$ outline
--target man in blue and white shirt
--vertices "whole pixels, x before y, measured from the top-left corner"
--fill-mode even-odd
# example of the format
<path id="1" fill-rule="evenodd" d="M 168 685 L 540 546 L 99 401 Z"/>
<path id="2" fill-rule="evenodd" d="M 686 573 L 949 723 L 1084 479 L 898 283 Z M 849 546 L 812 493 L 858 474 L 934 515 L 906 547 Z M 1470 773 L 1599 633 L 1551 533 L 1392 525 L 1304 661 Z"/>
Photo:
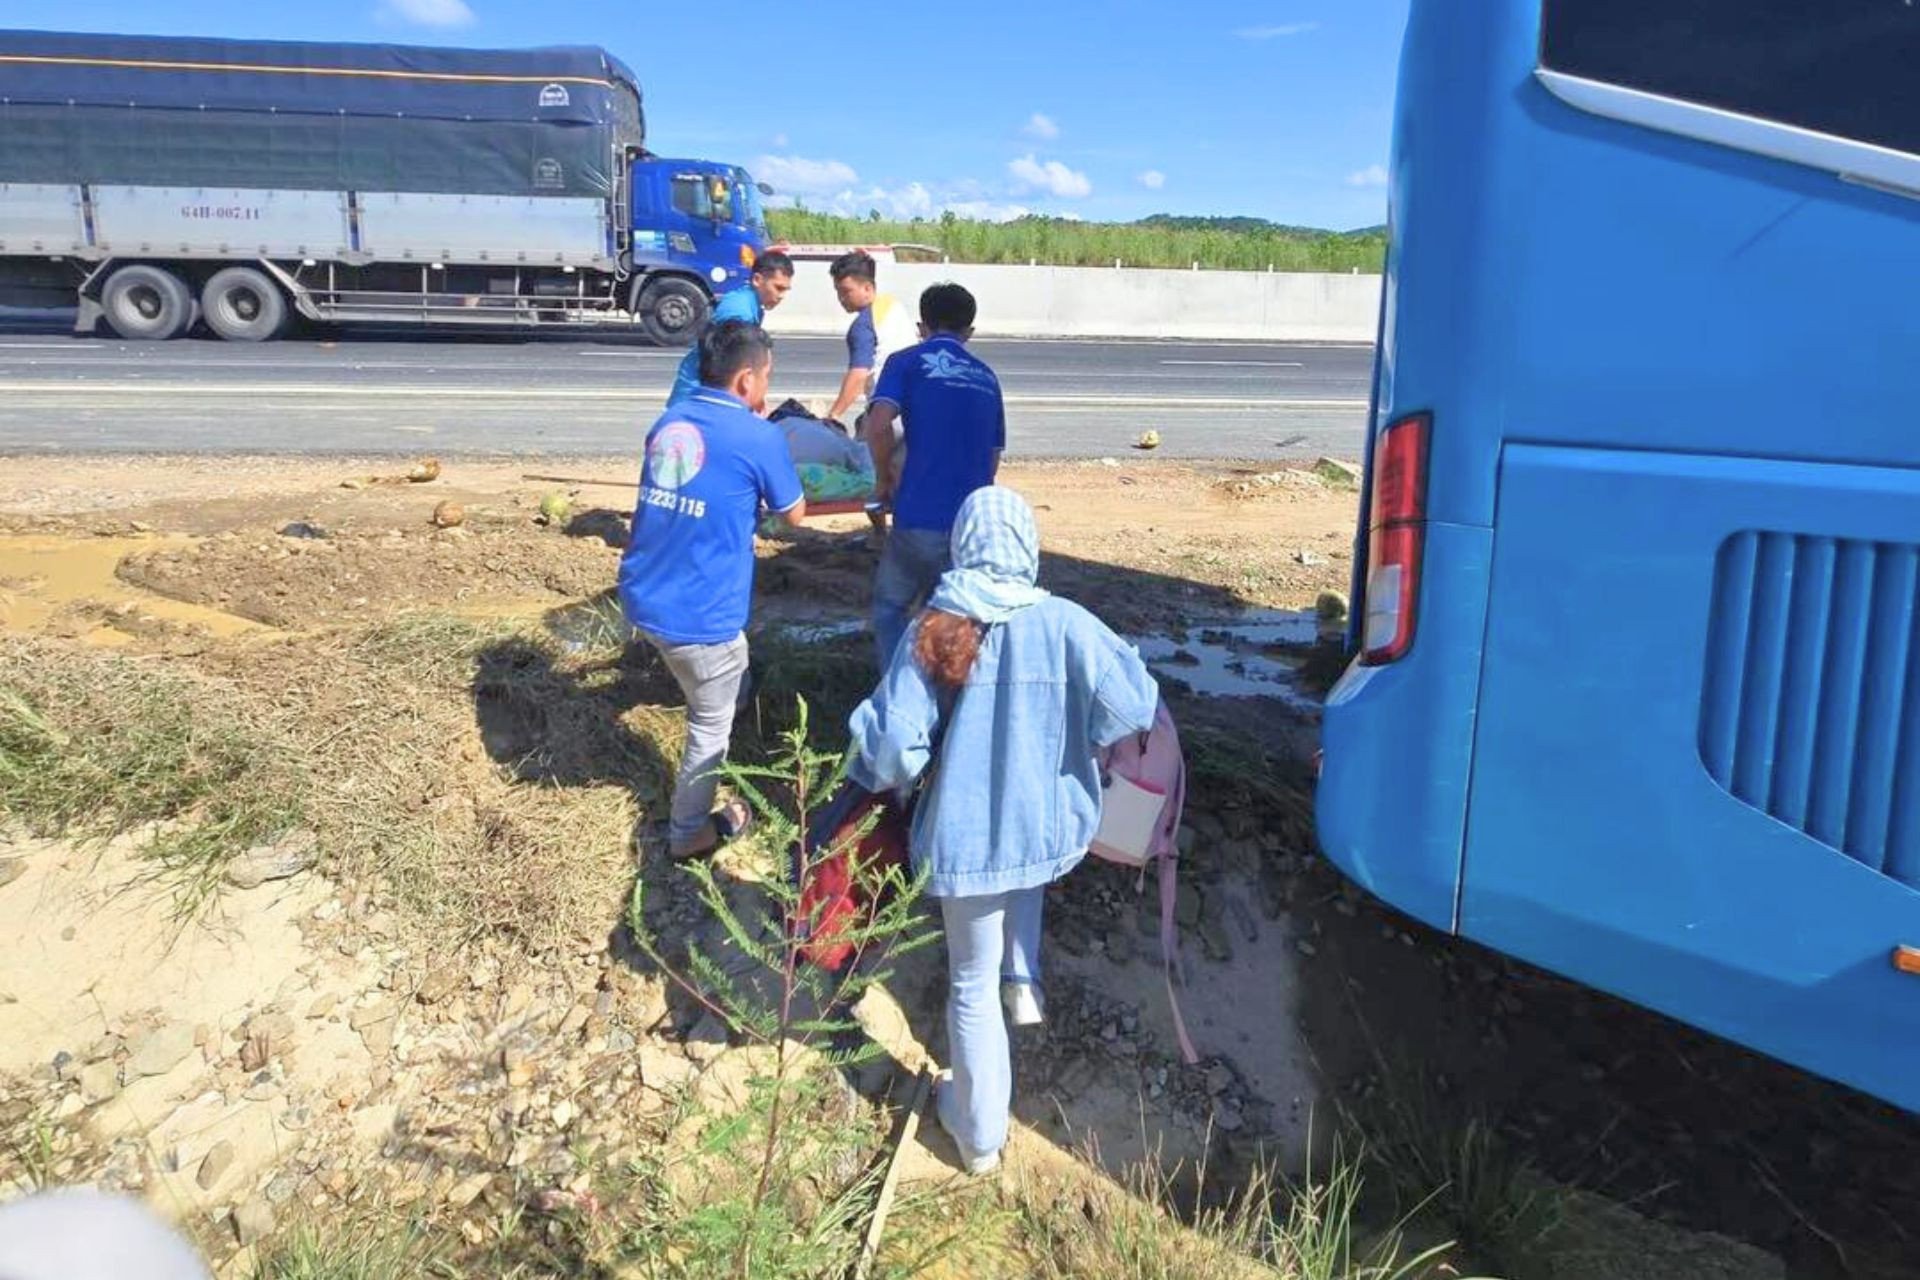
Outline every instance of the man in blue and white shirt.
<path id="1" fill-rule="evenodd" d="M 772 369 L 771 341 L 758 326 L 729 321 L 704 332 L 698 348 L 702 387 L 661 415 L 649 432 L 630 539 L 618 569 L 618 591 L 625 618 L 657 649 L 687 698 L 687 736 L 672 803 L 668 850 L 676 860 L 704 855 L 744 831 L 751 813 L 738 801 L 715 813 L 716 770 L 725 759 L 749 656 L 744 627 L 748 620 L 755 565 L 754 536 L 763 509 L 797 526 L 806 514 L 804 495 L 782 432 L 761 417 Z"/>
<path id="2" fill-rule="evenodd" d="M 877 497 L 891 506 L 894 527 L 885 544 L 875 578 L 872 623 L 879 666 L 885 671 L 911 618 L 949 566 L 949 539 L 959 508 L 974 491 L 994 483 L 1007 435 L 1001 387 L 992 369 L 967 349 L 978 307 L 971 293 L 956 283 L 930 286 L 920 297 L 920 333 L 925 340 L 888 358 L 877 383 L 862 432 L 874 459 Z M 904 464 L 896 488 L 893 481 L 896 419 L 903 425 Z"/>

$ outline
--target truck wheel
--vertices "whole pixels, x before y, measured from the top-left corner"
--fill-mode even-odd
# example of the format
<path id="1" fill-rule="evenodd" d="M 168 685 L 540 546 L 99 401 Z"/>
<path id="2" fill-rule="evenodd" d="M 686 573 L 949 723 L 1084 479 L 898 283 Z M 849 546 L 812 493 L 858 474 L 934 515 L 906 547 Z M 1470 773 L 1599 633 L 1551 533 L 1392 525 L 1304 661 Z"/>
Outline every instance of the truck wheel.
<path id="1" fill-rule="evenodd" d="M 194 300 L 188 286 L 172 273 L 162 268 L 144 264 L 133 264 L 119 269 L 110 276 L 102 292 L 101 305 L 105 318 L 118 336 L 130 340 L 165 340 L 177 337 L 191 326 L 195 318 Z"/>
<path id="2" fill-rule="evenodd" d="M 638 310 L 641 325 L 649 339 L 661 346 L 687 347 L 696 339 L 707 323 L 711 309 L 706 293 L 695 283 L 680 277 L 660 277 L 647 284 L 642 291 Z"/>
<path id="3" fill-rule="evenodd" d="M 202 310 L 208 327 L 222 339 L 239 342 L 262 342 L 276 337 L 285 327 L 289 312 L 286 300 L 277 284 L 262 272 L 249 267 L 231 267 L 219 271 L 208 280 L 201 293 Z"/>

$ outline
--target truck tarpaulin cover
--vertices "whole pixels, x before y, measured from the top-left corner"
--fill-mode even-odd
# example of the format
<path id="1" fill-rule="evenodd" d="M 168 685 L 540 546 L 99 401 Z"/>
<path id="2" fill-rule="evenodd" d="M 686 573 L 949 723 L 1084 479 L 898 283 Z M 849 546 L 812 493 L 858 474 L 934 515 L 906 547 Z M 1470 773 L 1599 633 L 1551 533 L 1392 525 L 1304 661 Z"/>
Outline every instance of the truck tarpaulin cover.
<path id="1" fill-rule="evenodd" d="M 639 88 L 631 72 L 603 50 L 583 46 L 525 50 L 478 50 L 0 31 L 0 181 L 518 195 L 610 196 L 622 151 L 645 141 Z"/>

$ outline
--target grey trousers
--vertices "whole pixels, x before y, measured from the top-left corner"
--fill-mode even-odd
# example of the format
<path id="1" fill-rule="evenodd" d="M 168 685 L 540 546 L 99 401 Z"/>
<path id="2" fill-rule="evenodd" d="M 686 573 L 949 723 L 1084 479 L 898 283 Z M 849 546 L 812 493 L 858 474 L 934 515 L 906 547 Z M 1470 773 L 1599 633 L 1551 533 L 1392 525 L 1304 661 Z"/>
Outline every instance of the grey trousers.
<path id="1" fill-rule="evenodd" d="M 707 645 L 678 644 L 644 632 L 680 686 L 687 703 L 686 738 L 672 802 L 669 837 L 676 846 L 687 843 L 699 833 L 712 814 L 720 767 L 726 759 L 734 720 L 749 664 L 748 644 L 744 634 L 728 642 Z"/>

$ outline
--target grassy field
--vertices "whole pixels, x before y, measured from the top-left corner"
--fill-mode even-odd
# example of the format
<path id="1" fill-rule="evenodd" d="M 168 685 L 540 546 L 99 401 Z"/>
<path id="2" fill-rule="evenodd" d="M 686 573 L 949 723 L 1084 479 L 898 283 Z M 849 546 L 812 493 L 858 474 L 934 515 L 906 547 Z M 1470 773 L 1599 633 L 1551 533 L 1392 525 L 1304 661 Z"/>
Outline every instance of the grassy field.
<path id="1" fill-rule="evenodd" d="M 935 246 L 955 262 L 1020 263 L 1031 261 L 1053 265 L 1155 267 L 1185 269 L 1196 263 L 1208 269 L 1375 273 L 1381 269 L 1385 235 L 1378 229 L 1339 233 L 1277 225 L 1256 219 L 1153 218 L 1131 223 L 1099 223 L 1030 216 L 1003 224 L 947 217 L 937 220 L 897 221 L 847 218 L 800 209 L 770 211 L 770 228 L 775 238 L 801 243 L 909 243 Z"/>

